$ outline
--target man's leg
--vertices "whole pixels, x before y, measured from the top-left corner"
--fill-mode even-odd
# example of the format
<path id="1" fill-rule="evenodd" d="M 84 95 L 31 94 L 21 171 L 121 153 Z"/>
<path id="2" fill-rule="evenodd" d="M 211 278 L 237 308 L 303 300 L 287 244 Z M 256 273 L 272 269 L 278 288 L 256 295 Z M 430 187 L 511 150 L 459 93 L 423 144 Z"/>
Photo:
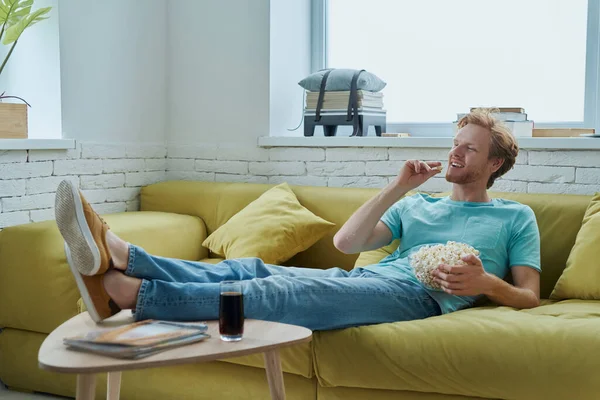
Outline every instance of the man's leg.
<path id="1" fill-rule="evenodd" d="M 88 311 L 92 319 L 98 322 L 115 314 L 121 310 L 110 297 L 103 286 L 103 274 L 111 268 L 111 255 L 108 249 L 107 239 L 108 225 L 94 211 L 86 200 L 71 182 L 65 180 L 60 183 L 56 191 L 55 206 L 55 211 L 57 226 L 65 242 L 65 253 L 67 261 Z"/>
<path id="2" fill-rule="evenodd" d="M 267 277 L 275 274 L 329 277 L 346 277 L 348 273 L 338 268 L 326 270 L 295 268 L 266 265 L 256 258 L 225 261 L 218 266 L 202 263 L 170 259 L 148 255 L 142 249 L 128 244 L 110 231 L 107 224 L 97 215 L 78 190 L 68 181 L 62 181 L 57 189 L 55 206 L 57 226 L 65 241 L 65 250 L 68 262 L 84 301 L 93 319 L 97 322 L 114 314 L 133 302 L 138 295 L 132 291 L 141 287 L 141 280 L 136 277 L 175 282 L 218 282 L 229 279 L 252 279 L 256 277 Z M 129 277 L 115 271 L 115 269 L 127 272 L 134 277 Z"/>
<path id="3" fill-rule="evenodd" d="M 300 325 L 315 330 L 337 329 L 345 327 L 424 318 L 435 315 L 439 315 L 440 311 L 436 303 L 423 288 L 412 283 L 389 279 L 368 271 L 356 269 L 346 278 L 332 278 L 274 275 L 263 278 L 242 281 L 245 316 L 247 318 L 275 321 Z M 190 321 L 212 319 L 218 319 L 219 293 L 219 283 L 180 283 L 155 280 L 142 280 L 135 302 L 135 316 L 138 320 L 150 318 Z"/>
<path id="4" fill-rule="evenodd" d="M 217 283 L 226 280 L 247 280 L 257 278 L 265 278 L 272 275 L 328 277 L 348 277 L 348 272 L 338 268 L 332 268 L 327 270 L 287 267 L 265 264 L 261 259 L 252 257 L 226 260 L 216 264 L 205 263 L 196 261 L 181 260 L 156 256 L 149 254 L 143 249 L 133 245 L 128 246 L 127 263 L 114 262 L 115 268 L 124 271 L 126 275 L 144 279 L 171 282 Z M 116 234 L 108 233 L 116 238 Z"/>
<path id="5" fill-rule="evenodd" d="M 153 256 L 149 254 L 139 247 L 127 244 L 112 233 L 108 231 L 109 245 L 118 241 L 124 242 L 112 247 L 117 251 L 123 250 L 122 244 L 126 244 L 126 258 L 122 253 L 115 258 L 114 266 L 116 270 L 111 270 L 106 273 L 103 280 L 104 287 L 112 300 L 121 308 L 126 309 L 135 308 L 137 295 L 142 283 L 142 279 L 176 283 L 195 283 L 199 284 L 218 283 L 224 280 L 248 280 L 258 278 L 265 278 L 276 275 L 290 277 L 349 278 L 352 273 L 339 268 L 331 268 L 326 270 L 294 267 L 287 267 L 265 264 L 260 258 L 244 258 L 225 260 L 217 264 L 213 264 Z M 115 260 L 128 260 L 127 263 Z"/>

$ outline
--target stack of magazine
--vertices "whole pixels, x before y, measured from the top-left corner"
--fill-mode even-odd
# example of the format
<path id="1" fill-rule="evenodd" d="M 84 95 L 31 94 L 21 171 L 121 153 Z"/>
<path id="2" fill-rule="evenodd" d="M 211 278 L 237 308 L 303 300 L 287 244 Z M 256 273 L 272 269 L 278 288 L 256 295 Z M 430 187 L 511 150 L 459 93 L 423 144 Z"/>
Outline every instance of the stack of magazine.
<path id="1" fill-rule="evenodd" d="M 347 111 L 350 95 L 350 91 L 329 91 L 324 93 L 322 108 L 322 112 L 341 111 Z M 372 92 L 361 90 L 357 90 L 357 108 L 372 111 L 383 111 L 383 94 L 380 92 Z M 316 111 L 319 96 L 319 92 L 314 92 L 306 91 L 306 111 Z"/>
<path id="2" fill-rule="evenodd" d="M 152 320 L 145 320 L 116 328 L 93 331 L 81 336 L 64 338 L 63 342 L 69 349 L 103 355 L 117 358 L 134 359 L 143 358 L 162 351 L 200 341 L 210 337 L 206 332 L 208 327 L 205 323 L 182 323 Z"/>

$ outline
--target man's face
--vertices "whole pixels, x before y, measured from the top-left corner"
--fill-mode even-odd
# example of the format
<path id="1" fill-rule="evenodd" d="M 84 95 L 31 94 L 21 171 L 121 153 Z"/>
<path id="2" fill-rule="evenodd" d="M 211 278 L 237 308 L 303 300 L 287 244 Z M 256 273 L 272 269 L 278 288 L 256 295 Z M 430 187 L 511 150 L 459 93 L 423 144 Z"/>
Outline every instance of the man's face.
<path id="1" fill-rule="evenodd" d="M 472 124 L 468 124 L 460 129 L 454 139 L 453 146 L 449 153 L 448 167 L 446 173 L 446 181 L 458 184 L 468 184 L 479 182 L 485 187 L 489 178 L 495 169 L 493 160 L 488 160 L 491 137 L 491 133 L 485 128 Z"/>

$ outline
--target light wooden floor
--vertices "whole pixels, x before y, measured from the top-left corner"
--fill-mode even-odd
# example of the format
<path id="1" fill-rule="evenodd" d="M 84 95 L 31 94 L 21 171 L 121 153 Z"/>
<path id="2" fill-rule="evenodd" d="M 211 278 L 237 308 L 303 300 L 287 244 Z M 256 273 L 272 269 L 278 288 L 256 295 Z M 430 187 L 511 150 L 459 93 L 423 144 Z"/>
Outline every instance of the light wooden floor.
<path id="1" fill-rule="evenodd" d="M 0 400 L 68 400 L 73 398 L 62 397 L 50 395 L 36 394 L 25 393 L 10 391 L 0 382 Z"/>

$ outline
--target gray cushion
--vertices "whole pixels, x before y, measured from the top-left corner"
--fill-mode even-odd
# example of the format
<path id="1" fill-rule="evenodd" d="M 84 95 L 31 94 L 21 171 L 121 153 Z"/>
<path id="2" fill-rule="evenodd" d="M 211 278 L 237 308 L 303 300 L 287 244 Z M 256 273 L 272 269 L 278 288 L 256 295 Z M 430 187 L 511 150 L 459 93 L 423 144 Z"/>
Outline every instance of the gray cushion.
<path id="1" fill-rule="evenodd" d="M 351 88 L 352 77 L 357 70 L 351 69 L 334 69 L 329 75 L 326 84 L 325 91 L 349 91 Z M 375 75 L 367 71 L 363 71 L 360 75 L 357 81 L 357 89 L 366 91 L 377 92 L 381 90 L 386 86 L 386 82 L 385 82 Z M 321 81 L 326 70 L 322 70 L 312 74 L 301 80 L 298 84 L 306 90 L 310 91 L 319 92 Z"/>

